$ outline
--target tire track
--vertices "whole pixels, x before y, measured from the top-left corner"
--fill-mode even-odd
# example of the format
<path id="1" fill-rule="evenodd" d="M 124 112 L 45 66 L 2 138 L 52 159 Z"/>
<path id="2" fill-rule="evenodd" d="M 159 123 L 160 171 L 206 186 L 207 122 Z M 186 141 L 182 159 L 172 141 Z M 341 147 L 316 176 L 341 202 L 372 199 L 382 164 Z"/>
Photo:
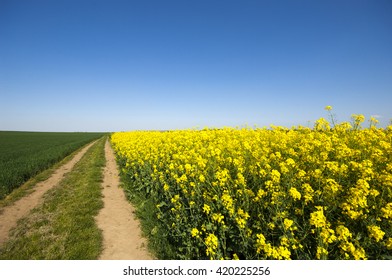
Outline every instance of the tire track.
<path id="1" fill-rule="evenodd" d="M 103 236 L 103 251 L 100 257 L 101 260 L 143 260 L 153 259 L 146 249 L 146 240 L 141 235 L 140 225 L 134 216 L 134 208 L 127 200 L 123 191 L 120 187 L 120 183 L 117 166 L 114 153 L 110 145 L 109 141 L 106 141 L 105 147 L 106 167 L 104 168 L 103 191 L 103 196 L 104 206 L 96 218 L 98 227 L 102 230 Z"/>

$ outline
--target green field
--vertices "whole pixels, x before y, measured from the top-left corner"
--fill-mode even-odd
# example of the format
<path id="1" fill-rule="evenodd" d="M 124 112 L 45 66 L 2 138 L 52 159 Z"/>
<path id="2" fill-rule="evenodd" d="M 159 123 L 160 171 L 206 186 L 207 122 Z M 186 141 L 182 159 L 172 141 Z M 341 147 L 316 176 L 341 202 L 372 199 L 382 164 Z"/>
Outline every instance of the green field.
<path id="1" fill-rule="evenodd" d="M 51 166 L 84 145 L 104 135 L 103 133 L 75 133 L 41 132 L 16 132 L 0 131 L 0 200 L 8 194 L 14 189 L 18 187 L 28 180 L 28 179 Z"/>
<path id="2" fill-rule="evenodd" d="M 104 148 L 106 137 L 103 137 L 94 144 L 66 175 L 61 182 L 46 193 L 44 197 L 45 202 L 34 208 L 30 214 L 23 218 L 10 233 L 10 240 L 0 246 L 0 260 L 24 259 L 29 260 L 48 260 L 65 259 L 74 260 L 97 259 L 102 250 L 102 234 L 95 222 L 95 217 L 103 206 L 101 190 L 103 176 L 102 169 L 105 165 L 105 155 Z"/>

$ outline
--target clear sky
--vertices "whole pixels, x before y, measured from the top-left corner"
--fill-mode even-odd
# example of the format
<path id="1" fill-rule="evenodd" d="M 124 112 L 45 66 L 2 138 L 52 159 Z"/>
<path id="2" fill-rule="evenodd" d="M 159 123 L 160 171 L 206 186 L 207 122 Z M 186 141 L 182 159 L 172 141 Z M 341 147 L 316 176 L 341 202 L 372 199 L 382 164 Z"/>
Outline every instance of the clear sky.
<path id="1" fill-rule="evenodd" d="M 367 1 L 323 0 L 252 1 L 244 0 L 179 0 L 97 1 L 69 0 L 0 0 L 0 130 L 67 131 L 108 131 L 193 128 L 252 125 L 263 127 L 271 124 L 287 126 L 311 124 L 320 117 L 327 117 L 325 105 L 332 105 L 338 121 L 348 121 L 352 114 L 363 114 L 367 117 L 378 116 L 381 126 L 386 126 L 392 117 L 392 1 L 372 0 Z"/>

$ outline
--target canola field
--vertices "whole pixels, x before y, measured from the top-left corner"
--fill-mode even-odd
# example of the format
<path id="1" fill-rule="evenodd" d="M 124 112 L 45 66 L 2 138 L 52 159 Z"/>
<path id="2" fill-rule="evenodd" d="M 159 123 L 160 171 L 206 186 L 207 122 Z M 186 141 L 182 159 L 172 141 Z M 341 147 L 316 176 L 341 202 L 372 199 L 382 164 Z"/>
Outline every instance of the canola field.
<path id="1" fill-rule="evenodd" d="M 141 193 L 148 199 L 153 201 L 156 224 L 151 234 L 157 234 L 175 250 L 175 254 L 167 257 L 181 259 L 392 259 L 392 126 L 377 129 L 373 118 L 367 128 L 361 128 L 364 119 L 363 115 L 354 115 L 352 123 L 330 124 L 326 119 L 319 119 L 313 128 L 298 127 L 290 129 L 281 127 L 263 128 L 183 130 L 162 132 L 120 132 L 112 134 L 111 140 L 127 183 L 125 187 L 129 193 Z"/>

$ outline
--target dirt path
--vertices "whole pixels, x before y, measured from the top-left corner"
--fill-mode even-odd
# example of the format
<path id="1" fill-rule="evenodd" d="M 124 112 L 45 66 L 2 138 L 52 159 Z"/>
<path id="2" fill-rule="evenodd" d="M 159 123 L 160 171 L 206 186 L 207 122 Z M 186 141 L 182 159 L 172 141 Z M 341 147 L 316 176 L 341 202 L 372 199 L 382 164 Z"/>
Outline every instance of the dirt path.
<path id="1" fill-rule="evenodd" d="M 25 216 L 42 201 L 43 194 L 56 185 L 61 181 L 65 174 L 69 172 L 74 166 L 82 157 L 86 152 L 95 142 L 95 141 L 85 147 L 73 157 L 70 161 L 59 168 L 52 174 L 50 178 L 37 184 L 34 188 L 34 192 L 22 198 L 11 205 L 3 208 L 0 214 L 0 247 L 8 238 L 9 232 L 12 228 L 16 226 L 18 220 Z"/>
<path id="2" fill-rule="evenodd" d="M 146 248 L 146 240 L 142 238 L 139 223 L 134 217 L 132 205 L 127 200 L 123 191 L 119 186 L 120 182 L 116 163 L 114 153 L 108 141 L 106 141 L 105 148 L 106 166 L 104 170 L 103 189 L 104 205 L 96 219 L 98 226 L 103 232 L 103 243 L 104 249 L 100 257 L 101 260 L 145 260 L 152 259 Z"/>

